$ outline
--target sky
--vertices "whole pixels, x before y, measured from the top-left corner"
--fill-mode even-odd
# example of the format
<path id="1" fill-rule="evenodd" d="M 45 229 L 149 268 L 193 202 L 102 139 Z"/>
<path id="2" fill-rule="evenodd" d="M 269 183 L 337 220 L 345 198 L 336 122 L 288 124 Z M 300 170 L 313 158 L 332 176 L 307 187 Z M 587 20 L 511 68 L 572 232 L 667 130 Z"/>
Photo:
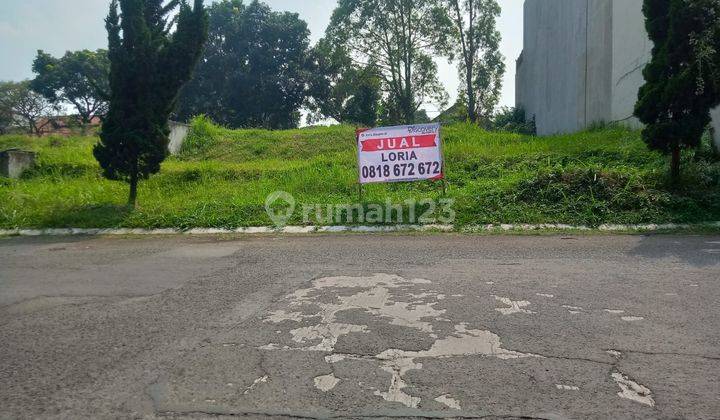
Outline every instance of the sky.
<path id="1" fill-rule="evenodd" d="M 73 50 L 105 48 L 107 44 L 103 20 L 107 13 L 109 0 L 0 0 L 0 80 L 18 81 L 32 77 L 31 65 L 37 50 L 41 49 L 56 56 L 62 55 L 65 51 Z M 507 67 L 500 106 L 513 106 L 515 94 L 515 62 L 522 49 L 522 0 L 498 0 L 503 10 L 497 26 L 503 37 L 501 49 L 506 59 Z M 297 12 L 309 25 L 313 42 L 322 37 L 337 0 L 263 0 L 275 10 Z M 459 82 L 456 66 L 438 58 L 440 80 L 450 95 L 452 103 L 457 96 Z M 433 117 L 436 113 L 432 107 L 428 107 L 429 114 Z"/>

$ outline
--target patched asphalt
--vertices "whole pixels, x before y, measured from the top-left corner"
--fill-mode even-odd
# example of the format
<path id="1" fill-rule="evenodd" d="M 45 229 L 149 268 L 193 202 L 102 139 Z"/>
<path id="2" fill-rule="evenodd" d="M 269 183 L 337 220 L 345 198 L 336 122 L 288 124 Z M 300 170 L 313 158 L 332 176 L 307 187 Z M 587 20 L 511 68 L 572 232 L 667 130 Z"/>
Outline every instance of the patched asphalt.
<path id="1" fill-rule="evenodd" d="M 718 418 L 720 404 L 720 236 L 481 236 L 445 234 L 441 235 L 322 235 L 306 236 L 101 238 L 0 238 L 0 418 L 126 418 L 246 416 L 252 418 L 410 417 L 436 418 Z"/>

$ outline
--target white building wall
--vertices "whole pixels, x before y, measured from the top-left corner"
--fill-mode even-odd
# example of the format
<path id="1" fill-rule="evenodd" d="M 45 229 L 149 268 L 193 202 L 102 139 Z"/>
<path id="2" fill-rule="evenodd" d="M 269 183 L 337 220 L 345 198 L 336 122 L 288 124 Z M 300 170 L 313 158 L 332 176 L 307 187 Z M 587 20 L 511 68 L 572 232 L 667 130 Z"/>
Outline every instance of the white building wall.
<path id="1" fill-rule="evenodd" d="M 713 118 L 713 130 L 714 140 L 717 150 L 720 150 L 720 107 L 717 108 L 711 113 Z"/>
<path id="2" fill-rule="evenodd" d="M 611 47 L 613 40 L 612 26 L 613 0 L 589 0 L 587 18 L 588 31 L 587 42 L 587 74 L 585 90 L 585 102 L 586 110 L 581 129 L 595 122 L 602 121 L 608 121 L 612 110 L 612 80 L 613 52 Z"/>

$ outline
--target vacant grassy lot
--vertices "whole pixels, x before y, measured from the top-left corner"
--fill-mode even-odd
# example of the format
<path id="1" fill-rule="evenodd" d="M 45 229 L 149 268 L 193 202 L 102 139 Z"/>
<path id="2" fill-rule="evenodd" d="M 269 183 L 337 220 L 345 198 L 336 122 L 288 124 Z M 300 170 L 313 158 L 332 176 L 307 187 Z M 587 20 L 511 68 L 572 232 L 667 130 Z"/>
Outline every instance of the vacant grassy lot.
<path id="1" fill-rule="evenodd" d="M 18 136 L 0 136 L 0 150 L 15 146 L 39 152 L 39 166 L 20 180 L 0 179 L 0 228 L 33 227 L 236 227 L 272 224 L 263 210 L 266 196 L 277 189 L 292 193 L 300 203 L 347 204 L 358 202 L 354 128 L 344 126 L 283 131 L 246 130 L 228 131 L 198 119 L 181 155 L 165 162 L 161 173 L 141 183 L 138 210 L 130 211 L 124 207 L 128 187 L 123 183 L 104 180 L 91 152 L 97 138 L 33 138 Z M 688 152 L 684 158 L 683 187 L 672 187 L 667 178 L 665 158 L 646 149 L 637 132 L 618 128 L 586 132 L 574 135 L 538 138 L 502 133 L 489 133 L 468 125 L 457 125 L 443 128 L 450 199 L 455 199 L 458 225 L 494 223 L 566 223 L 571 224 L 701 222 L 720 220 L 720 162 Z M 363 198 L 365 204 L 386 202 L 387 198 L 398 204 L 407 199 L 438 198 L 443 194 L 439 185 L 429 183 L 369 185 Z M 301 223 L 298 211 L 292 223 Z"/>

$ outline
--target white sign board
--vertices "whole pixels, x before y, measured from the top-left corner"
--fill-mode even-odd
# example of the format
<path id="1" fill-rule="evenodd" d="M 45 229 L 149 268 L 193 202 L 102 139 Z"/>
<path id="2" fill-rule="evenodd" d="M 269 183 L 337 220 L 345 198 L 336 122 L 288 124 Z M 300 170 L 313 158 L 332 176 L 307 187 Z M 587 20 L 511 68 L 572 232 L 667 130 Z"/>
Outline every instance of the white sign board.
<path id="1" fill-rule="evenodd" d="M 444 172 L 440 134 L 440 124 L 425 124 L 409 126 L 383 127 L 357 132 L 359 171 L 360 184 L 427 180 L 439 180 L 444 178 Z"/>

